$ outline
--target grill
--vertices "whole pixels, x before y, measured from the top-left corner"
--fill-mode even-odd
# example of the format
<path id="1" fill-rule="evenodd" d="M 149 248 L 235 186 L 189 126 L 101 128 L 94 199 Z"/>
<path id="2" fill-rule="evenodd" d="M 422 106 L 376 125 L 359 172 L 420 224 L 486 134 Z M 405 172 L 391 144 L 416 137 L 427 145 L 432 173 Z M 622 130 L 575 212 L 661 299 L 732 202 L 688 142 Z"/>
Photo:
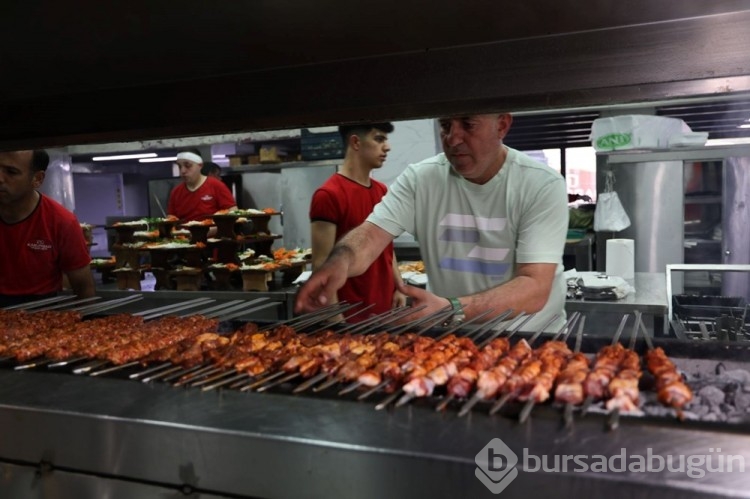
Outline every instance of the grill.
<path id="1" fill-rule="evenodd" d="M 712 442 L 722 441 L 724 450 L 747 455 L 735 433 L 748 431 L 747 409 L 750 401 L 750 374 L 745 360 L 749 348 L 739 342 L 728 344 L 655 339 L 650 346 L 638 328 L 626 327 L 627 315 L 611 337 L 590 334 L 597 327 L 573 316 L 564 329 L 554 334 L 523 331 L 524 316 L 508 324 L 466 324 L 456 331 L 441 326 L 449 311 L 404 325 L 398 323 L 410 310 L 397 310 L 351 326 L 336 326 L 338 336 L 375 337 L 384 332 L 403 336 L 409 330 L 437 341 L 452 334 L 483 344 L 508 336 L 514 345 L 524 341 L 536 348 L 558 338 L 590 356 L 617 342 L 643 356 L 653 347 L 662 347 L 670 355 L 695 393 L 695 400 L 679 413 L 659 402 L 652 387 L 655 378 L 645 373 L 641 380 L 641 410 L 632 414 L 606 408 L 605 403 L 592 401 L 576 406 L 518 400 L 500 395 L 489 400 L 451 397 L 441 385 L 428 396 L 418 397 L 384 384 L 364 388 L 325 372 L 267 369 L 252 376 L 202 362 L 190 365 L 125 358 L 118 362 L 82 356 L 62 360 L 42 357 L 21 361 L 5 359 L 0 377 L 5 388 L 0 395 L 10 406 L 0 406 L 0 423 L 12 420 L 22 436 L 26 428 L 28 439 L 0 443 L 0 456 L 12 458 L 13 464 L 36 467 L 44 453 L 56 448 L 53 467 L 72 469 L 84 476 L 112 474 L 114 481 L 144 484 L 154 479 L 167 488 L 186 487 L 219 497 L 289 495 L 295 486 L 284 482 L 284 467 L 273 459 L 262 467 L 268 475 L 249 484 L 215 468 L 233 469 L 235 465 L 220 447 L 257 465 L 259 456 L 315 456 L 319 459 L 300 483 L 322 496 L 335 493 L 320 475 L 347 462 L 375 464 L 371 451 L 378 453 L 378 470 L 403 466 L 414 476 L 442 469 L 449 475 L 462 473 L 452 485 L 418 487 L 404 478 L 402 485 L 352 484 L 346 491 L 364 497 L 392 487 L 395 494 L 435 489 L 436 496 L 451 492 L 480 496 L 488 493 L 467 469 L 473 468 L 473 456 L 494 436 L 541 454 L 581 452 L 616 452 L 612 445 L 622 438 L 630 445 L 657 446 L 665 453 L 684 444 L 685 433 L 692 436 L 713 431 Z M 218 304 L 203 298 L 153 309 L 139 296 L 100 304 L 60 302 L 37 304 L 36 311 L 48 306 L 60 310 L 73 308 L 90 318 L 102 317 L 106 309 L 142 300 L 144 310 L 133 313 L 154 324 L 180 312 L 185 320 L 199 315 L 219 321 L 217 330 L 228 336 L 240 329 L 255 330 L 247 321 L 237 319 L 271 304 L 240 300 Z M 63 438 L 33 435 L 33 427 L 43 423 L 59 430 L 69 427 L 72 418 L 72 440 L 110 424 L 133 435 L 136 443 L 119 449 L 130 457 L 126 466 L 65 455 Z M 534 480 L 542 488 L 572 479 L 590 493 L 625 494 L 644 488 L 664 487 L 651 477 L 642 482 L 610 474 L 603 480 L 565 475 Z M 311 339 L 329 327 L 324 321 L 342 311 L 337 307 L 279 323 L 259 324 L 260 329 L 289 327 Z M 201 476 L 213 472 L 224 479 L 175 476 L 173 469 L 184 469 L 183 446 L 170 440 L 178 437 L 203 443 L 188 444 L 191 465 L 196 467 L 196 448 L 207 445 L 219 464 L 200 462 Z M 146 471 L 136 463 L 151 438 L 170 451 Z M 722 477 L 716 481 L 726 494 L 747 483 Z M 702 490 L 689 480 L 681 485 L 679 478 L 672 486 L 687 486 L 697 494 Z M 305 465 L 295 461 L 288 465 L 299 472 Z M 30 417 L 18 423 L 18 410 Z M 101 396 L 101 403 L 84 402 Z M 29 448 L 39 453 L 31 459 Z"/>

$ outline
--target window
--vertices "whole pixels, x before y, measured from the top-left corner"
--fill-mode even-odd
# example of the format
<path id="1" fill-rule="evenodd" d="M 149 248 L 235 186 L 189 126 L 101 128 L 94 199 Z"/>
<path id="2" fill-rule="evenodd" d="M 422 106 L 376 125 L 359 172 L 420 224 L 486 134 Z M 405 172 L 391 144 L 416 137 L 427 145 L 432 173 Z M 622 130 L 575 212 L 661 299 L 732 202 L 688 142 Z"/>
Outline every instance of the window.
<path id="1" fill-rule="evenodd" d="M 561 172 L 562 168 L 562 150 L 565 154 L 565 165 L 564 174 L 566 181 L 568 194 L 588 195 L 594 202 L 596 198 L 596 155 L 593 147 L 572 147 L 563 149 L 547 149 L 524 151 L 529 156 L 547 165 L 556 171 Z"/>

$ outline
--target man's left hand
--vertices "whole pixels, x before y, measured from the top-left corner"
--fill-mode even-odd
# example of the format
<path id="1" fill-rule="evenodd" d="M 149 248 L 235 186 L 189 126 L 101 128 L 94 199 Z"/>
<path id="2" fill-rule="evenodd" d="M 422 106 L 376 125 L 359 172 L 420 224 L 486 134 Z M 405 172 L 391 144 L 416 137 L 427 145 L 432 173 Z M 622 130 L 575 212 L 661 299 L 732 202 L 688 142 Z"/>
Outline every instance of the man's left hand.
<path id="1" fill-rule="evenodd" d="M 411 307 L 414 308 L 425 306 L 425 308 L 407 316 L 399 322 L 403 323 L 409 322 L 432 314 L 451 306 L 450 301 L 447 299 L 436 295 L 421 288 L 404 284 L 400 284 L 397 289 L 411 300 Z"/>

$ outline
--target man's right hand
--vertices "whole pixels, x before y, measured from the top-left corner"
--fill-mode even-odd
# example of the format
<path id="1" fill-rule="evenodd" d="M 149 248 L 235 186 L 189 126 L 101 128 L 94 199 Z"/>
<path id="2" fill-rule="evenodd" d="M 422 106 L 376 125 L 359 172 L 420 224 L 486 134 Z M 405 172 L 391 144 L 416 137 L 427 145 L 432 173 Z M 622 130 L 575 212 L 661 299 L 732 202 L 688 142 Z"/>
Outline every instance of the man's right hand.
<path id="1" fill-rule="evenodd" d="M 339 289 L 345 284 L 347 277 L 347 273 L 345 269 L 345 265 L 337 265 L 328 263 L 313 273 L 310 278 L 302 287 L 298 293 L 295 303 L 295 313 L 304 313 L 314 311 L 334 302 L 334 297 Z"/>

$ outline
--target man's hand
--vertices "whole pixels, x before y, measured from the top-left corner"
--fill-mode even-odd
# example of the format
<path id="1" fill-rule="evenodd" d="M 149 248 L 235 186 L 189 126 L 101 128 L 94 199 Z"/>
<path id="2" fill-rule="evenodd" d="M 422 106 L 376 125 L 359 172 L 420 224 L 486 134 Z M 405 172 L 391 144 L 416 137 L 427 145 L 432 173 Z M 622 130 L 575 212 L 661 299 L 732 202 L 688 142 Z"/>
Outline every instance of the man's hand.
<path id="1" fill-rule="evenodd" d="M 425 305 L 424 309 L 409 315 L 398 322 L 404 323 L 412 321 L 432 314 L 451 306 L 450 301 L 446 298 L 440 297 L 419 287 L 407 285 L 402 283 L 398 285 L 398 290 L 406 296 L 411 298 L 411 307 L 415 308 Z"/>
<path id="2" fill-rule="evenodd" d="M 334 298 L 338 290 L 345 284 L 347 277 L 345 265 L 327 264 L 312 274 L 310 278 L 302 287 L 298 293 L 295 303 L 295 313 L 304 313 L 316 310 L 334 302 Z"/>

